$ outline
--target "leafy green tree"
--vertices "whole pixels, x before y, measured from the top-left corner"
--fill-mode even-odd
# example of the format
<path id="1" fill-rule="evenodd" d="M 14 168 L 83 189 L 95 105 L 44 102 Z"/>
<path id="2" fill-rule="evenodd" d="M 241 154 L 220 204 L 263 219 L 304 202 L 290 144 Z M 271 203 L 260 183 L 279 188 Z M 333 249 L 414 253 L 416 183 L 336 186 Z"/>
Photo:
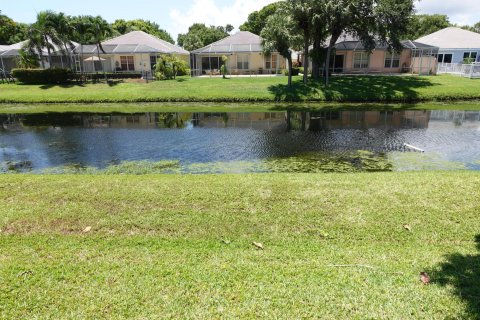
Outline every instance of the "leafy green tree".
<path id="1" fill-rule="evenodd" d="M 184 48 L 189 51 L 195 50 L 203 47 L 229 36 L 229 32 L 233 31 L 233 26 L 229 25 L 225 27 L 221 26 L 210 26 L 208 27 L 204 24 L 196 23 L 191 26 L 186 34 L 178 34 L 178 45 Z"/>
<path id="2" fill-rule="evenodd" d="M 173 44 L 174 40 L 168 32 L 160 27 L 157 23 L 147 20 L 140 19 L 132 20 L 128 20 L 118 19 L 111 25 L 114 35 L 122 35 L 128 33 L 132 31 L 142 31 L 148 33 L 168 42 Z"/>
<path id="3" fill-rule="evenodd" d="M 181 59 L 174 55 L 164 55 L 157 58 L 157 63 L 155 69 L 155 76 L 157 80 L 175 80 L 178 74 L 188 74 L 188 66 L 187 62 Z"/>
<path id="4" fill-rule="evenodd" d="M 288 86 L 292 87 L 292 71 L 293 67 L 292 58 L 292 48 L 297 48 L 302 46 L 302 37 L 299 35 L 300 33 L 291 17 L 283 11 L 280 10 L 268 18 L 266 24 L 261 33 L 263 49 L 265 54 L 268 55 L 275 51 L 279 52 L 287 61 L 288 65 Z"/>
<path id="5" fill-rule="evenodd" d="M 412 15 L 408 25 L 406 34 L 405 35 L 405 39 L 414 40 L 435 32 L 448 27 L 451 26 L 448 16 L 444 15 L 437 14 L 429 15 L 426 14 L 422 15 Z"/>
<path id="6" fill-rule="evenodd" d="M 11 19 L 5 15 L 2 15 L 0 10 L 0 45 L 4 45 L 11 44 L 10 40 L 11 36 L 15 33 L 16 29 L 16 23 Z"/>
<path id="7" fill-rule="evenodd" d="M 315 6 L 314 11 L 316 14 L 323 7 L 325 12 L 321 17 L 325 18 L 326 31 L 330 39 L 328 43 L 325 66 L 325 82 L 328 86 L 329 80 L 329 74 L 328 69 L 333 48 L 341 35 L 346 32 L 356 35 L 362 42 L 367 51 L 373 51 L 377 40 L 384 43 L 393 51 L 401 51 L 402 47 L 401 42 L 407 32 L 407 29 L 414 10 L 413 0 L 323 0 L 324 4 L 322 7 Z"/>
<path id="8" fill-rule="evenodd" d="M 266 6 L 259 11 L 255 11 L 249 15 L 247 21 L 238 28 L 242 31 L 248 31 L 253 33 L 257 35 L 260 35 L 267 22 L 268 18 L 276 13 L 282 2 L 275 2 Z"/>
<path id="9" fill-rule="evenodd" d="M 477 22 L 473 27 L 473 31 L 475 32 L 480 33 L 480 22 Z"/>

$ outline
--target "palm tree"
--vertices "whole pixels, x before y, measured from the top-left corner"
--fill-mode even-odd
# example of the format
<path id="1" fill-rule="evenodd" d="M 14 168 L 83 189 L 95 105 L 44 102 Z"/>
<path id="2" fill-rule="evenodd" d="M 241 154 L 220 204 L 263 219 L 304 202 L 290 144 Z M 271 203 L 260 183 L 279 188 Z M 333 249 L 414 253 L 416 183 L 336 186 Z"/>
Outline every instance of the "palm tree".
<path id="1" fill-rule="evenodd" d="M 268 56 L 274 51 L 278 52 L 287 60 L 289 73 L 288 78 L 288 86 L 292 87 L 292 48 L 297 48 L 302 46 L 302 37 L 298 34 L 300 33 L 296 27 L 295 24 L 289 15 L 281 10 L 269 17 L 265 26 L 261 33 L 262 43 L 264 49 L 264 53 Z"/>
<path id="2" fill-rule="evenodd" d="M 106 80 L 106 74 L 104 66 L 101 60 L 100 53 L 100 49 L 105 55 L 105 51 L 102 46 L 102 42 L 107 38 L 113 36 L 113 31 L 109 23 L 100 16 L 95 17 L 91 18 L 91 31 L 92 37 L 91 41 L 96 45 L 97 49 L 97 56 L 100 63 L 102 67 L 102 70 Z"/>
<path id="3" fill-rule="evenodd" d="M 72 53 L 75 47 L 71 39 L 73 36 L 73 26 L 71 22 L 71 18 L 65 15 L 65 14 L 61 12 L 56 14 L 53 22 L 55 26 L 55 30 L 57 31 L 58 37 L 62 41 L 64 51 L 64 55 L 69 57 L 70 70 L 74 69 Z"/>
<path id="4" fill-rule="evenodd" d="M 29 39 L 27 42 L 24 46 L 24 48 L 29 54 L 38 56 L 40 61 L 41 61 L 42 68 L 45 69 L 45 63 L 43 57 L 43 48 L 47 47 L 49 44 L 45 42 L 45 39 L 40 31 L 33 25 L 28 28 L 27 32 L 28 38 Z"/>
<path id="5" fill-rule="evenodd" d="M 92 25 L 89 16 L 80 16 L 75 18 L 72 22 L 73 35 L 80 43 L 80 71 L 82 75 L 84 72 L 83 45 L 90 42 L 90 40 L 92 37 L 91 33 L 92 29 Z"/>
<path id="6" fill-rule="evenodd" d="M 31 26 L 34 28 L 40 33 L 43 38 L 44 46 L 47 50 L 50 69 L 52 66 L 52 51 L 56 50 L 55 46 L 62 49 L 63 43 L 56 28 L 56 13 L 52 11 L 44 11 L 39 13 L 38 13 L 36 22 Z"/>

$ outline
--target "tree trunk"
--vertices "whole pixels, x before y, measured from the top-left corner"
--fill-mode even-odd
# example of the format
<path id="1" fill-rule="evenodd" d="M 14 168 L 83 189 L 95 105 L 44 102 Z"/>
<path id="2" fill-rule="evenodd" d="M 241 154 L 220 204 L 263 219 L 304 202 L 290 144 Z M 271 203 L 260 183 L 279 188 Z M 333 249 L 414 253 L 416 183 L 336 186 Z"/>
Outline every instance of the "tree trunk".
<path id="1" fill-rule="evenodd" d="M 304 74 L 303 78 L 304 84 L 307 84 L 308 82 L 308 76 L 309 58 L 309 40 L 306 32 L 305 31 L 304 49 L 303 64 L 304 70 Z"/>
<path id="2" fill-rule="evenodd" d="M 325 66 L 324 70 L 325 74 L 325 85 L 329 86 L 329 78 L 330 64 L 332 48 L 331 43 L 330 43 L 327 50 L 327 54 Z"/>
<path id="3" fill-rule="evenodd" d="M 320 43 L 321 42 L 316 39 L 314 41 L 313 49 L 314 53 L 314 57 L 312 59 L 312 78 L 315 79 L 319 79 L 320 77 L 320 72 L 319 55 L 321 47 Z"/>
<path id="4" fill-rule="evenodd" d="M 99 49 L 99 45 L 97 43 L 97 56 L 99 60 L 100 66 L 101 64 L 102 71 L 104 75 L 105 80 L 107 80 L 107 76 L 105 71 L 104 66 L 101 60 Z M 94 62 L 93 63 L 94 65 Z"/>
<path id="5" fill-rule="evenodd" d="M 293 66 L 291 52 L 290 54 L 287 58 L 288 66 L 289 73 L 288 71 L 288 86 L 289 88 L 292 87 L 292 72 Z"/>
<path id="6" fill-rule="evenodd" d="M 45 38 L 47 50 L 49 63 L 49 69 L 53 68 L 52 67 L 52 60 L 51 53 L 48 41 L 48 38 L 47 37 L 43 37 Z"/>

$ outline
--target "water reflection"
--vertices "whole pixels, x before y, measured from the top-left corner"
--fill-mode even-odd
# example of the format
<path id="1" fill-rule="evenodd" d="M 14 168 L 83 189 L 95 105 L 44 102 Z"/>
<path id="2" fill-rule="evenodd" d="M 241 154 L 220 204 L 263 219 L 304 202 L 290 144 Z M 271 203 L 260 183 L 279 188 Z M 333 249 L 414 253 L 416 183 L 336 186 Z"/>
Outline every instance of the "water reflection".
<path id="1" fill-rule="evenodd" d="M 302 154 L 316 152 L 335 154 L 365 150 L 386 155 L 405 151 L 405 143 L 417 146 L 441 161 L 461 162 L 468 169 L 480 170 L 480 112 L 458 111 L 430 111 L 410 110 L 388 111 L 346 111 L 235 113 L 153 113 L 131 114 L 56 114 L 0 115 L 0 162 L 4 168 L 26 165 L 33 170 L 75 164 L 100 168 L 125 161 L 147 160 L 151 161 L 176 160 L 185 163 L 196 163 L 242 161 L 259 161 L 272 158 L 294 157 Z"/>

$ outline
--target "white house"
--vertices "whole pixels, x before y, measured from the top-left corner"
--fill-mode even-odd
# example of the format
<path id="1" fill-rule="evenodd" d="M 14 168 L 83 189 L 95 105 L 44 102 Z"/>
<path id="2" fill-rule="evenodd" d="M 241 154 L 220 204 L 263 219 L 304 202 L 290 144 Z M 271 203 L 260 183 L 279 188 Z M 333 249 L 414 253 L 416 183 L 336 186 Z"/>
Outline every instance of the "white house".
<path id="1" fill-rule="evenodd" d="M 436 32 L 418 39 L 415 41 L 427 44 L 432 46 L 439 47 L 438 59 L 438 63 L 462 63 L 465 59 L 470 58 L 477 62 L 480 62 L 480 34 L 459 28 L 455 27 L 449 27 Z"/>
<path id="2" fill-rule="evenodd" d="M 77 59 L 77 72 L 82 66 L 84 71 L 89 72 L 105 71 L 110 72 L 152 72 L 157 62 L 157 56 L 164 54 L 174 54 L 188 62 L 190 53 L 182 48 L 151 35 L 141 31 L 134 31 L 127 34 L 102 42 L 102 46 L 105 52 L 99 51 L 96 45 L 79 45 L 75 48 L 75 52 Z"/>

